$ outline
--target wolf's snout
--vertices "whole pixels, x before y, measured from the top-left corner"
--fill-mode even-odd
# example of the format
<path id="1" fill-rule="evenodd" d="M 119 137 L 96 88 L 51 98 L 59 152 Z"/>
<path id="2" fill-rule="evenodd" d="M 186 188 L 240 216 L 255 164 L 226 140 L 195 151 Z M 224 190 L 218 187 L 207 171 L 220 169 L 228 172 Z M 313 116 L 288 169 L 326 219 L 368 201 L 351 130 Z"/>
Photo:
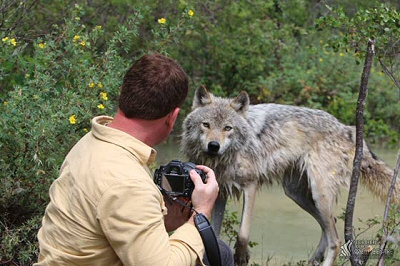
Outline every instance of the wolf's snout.
<path id="1" fill-rule="evenodd" d="M 215 141 L 212 141 L 208 143 L 208 152 L 211 153 L 217 154 L 220 148 L 220 146 L 219 142 Z"/>

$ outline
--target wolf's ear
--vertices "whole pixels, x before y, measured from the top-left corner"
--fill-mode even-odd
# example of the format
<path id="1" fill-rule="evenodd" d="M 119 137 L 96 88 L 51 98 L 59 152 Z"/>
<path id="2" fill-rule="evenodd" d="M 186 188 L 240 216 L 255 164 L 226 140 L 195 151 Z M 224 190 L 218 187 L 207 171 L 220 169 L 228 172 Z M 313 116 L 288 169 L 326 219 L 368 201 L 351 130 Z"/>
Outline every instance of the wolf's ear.
<path id="1" fill-rule="evenodd" d="M 249 108 L 250 101 L 247 92 L 243 91 L 241 92 L 240 92 L 238 96 L 232 101 L 230 105 L 235 111 L 239 113 L 246 114 Z"/>
<path id="2" fill-rule="evenodd" d="M 211 96 L 205 88 L 204 86 L 201 86 L 196 89 L 194 97 L 192 106 L 192 110 L 196 109 L 194 108 L 202 107 L 211 103 L 212 101 Z"/>

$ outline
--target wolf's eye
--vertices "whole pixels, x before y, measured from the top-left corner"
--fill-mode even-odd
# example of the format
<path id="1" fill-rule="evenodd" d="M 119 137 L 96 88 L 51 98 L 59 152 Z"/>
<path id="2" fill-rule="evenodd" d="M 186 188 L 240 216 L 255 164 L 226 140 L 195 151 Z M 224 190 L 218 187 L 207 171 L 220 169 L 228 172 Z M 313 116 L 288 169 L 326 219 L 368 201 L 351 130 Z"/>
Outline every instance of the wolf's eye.
<path id="1" fill-rule="evenodd" d="M 210 124 L 207 122 L 203 122 L 202 125 L 206 128 L 210 128 Z"/>
<path id="2" fill-rule="evenodd" d="M 224 130 L 227 131 L 233 130 L 232 129 L 232 127 L 230 126 L 225 126 Z"/>

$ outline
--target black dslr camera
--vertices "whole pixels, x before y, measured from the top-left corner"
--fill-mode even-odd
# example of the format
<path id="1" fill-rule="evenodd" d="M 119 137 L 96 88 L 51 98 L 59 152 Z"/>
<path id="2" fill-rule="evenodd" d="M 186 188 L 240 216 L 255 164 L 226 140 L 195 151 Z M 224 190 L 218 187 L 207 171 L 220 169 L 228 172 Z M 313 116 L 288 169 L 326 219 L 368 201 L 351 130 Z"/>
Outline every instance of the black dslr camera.
<path id="1" fill-rule="evenodd" d="M 199 174 L 204 183 L 206 179 L 206 174 L 202 171 L 195 168 L 196 164 L 189 162 L 182 162 L 178 160 L 173 160 L 164 166 L 160 166 L 160 168 L 155 170 L 154 177 L 154 182 L 169 195 L 176 197 L 181 196 L 186 197 L 190 197 L 192 193 L 194 188 L 194 184 L 189 175 L 189 172 L 193 169 Z"/>

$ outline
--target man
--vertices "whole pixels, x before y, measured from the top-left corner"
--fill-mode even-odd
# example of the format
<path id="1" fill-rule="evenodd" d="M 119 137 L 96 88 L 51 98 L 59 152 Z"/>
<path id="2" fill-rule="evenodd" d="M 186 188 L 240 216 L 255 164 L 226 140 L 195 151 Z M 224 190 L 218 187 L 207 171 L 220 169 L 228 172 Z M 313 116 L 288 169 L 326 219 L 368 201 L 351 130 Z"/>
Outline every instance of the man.
<path id="1" fill-rule="evenodd" d="M 123 80 L 118 110 L 114 118 L 103 116 L 94 118 L 92 122 L 92 130 L 79 141 L 68 154 L 61 168 L 59 178 L 55 180 L 50 189 L 50 202 L 46 209 L 41 228 L 38 234 L 40 253 L 37 265 L 196 265 L 204 255 L 204 248 L 201 237 L 194 224 L 193 215 L 189 210 L 182 210 L 182 206 L 175 203 L 165 206 L 162 194 L 154 183 L 148 166 L 154 162 L 156 151 L 152 148 L 167 138 L 172 129 L 180 109 L 188 94 L 188 81 L 185 71 L 173 60 L 160 54 L 144 55 L 127 72 Z M 205 166 L 197 166 L 207 174 L 206 184 L 193 169 L 189 175 L 196 186 L 190 199 L 194 209 L 210 218 L 212 209 L 218 193 L 218 185 L 213 171 Z M 169 237 L 167 233 L 176 230 Z"/>

